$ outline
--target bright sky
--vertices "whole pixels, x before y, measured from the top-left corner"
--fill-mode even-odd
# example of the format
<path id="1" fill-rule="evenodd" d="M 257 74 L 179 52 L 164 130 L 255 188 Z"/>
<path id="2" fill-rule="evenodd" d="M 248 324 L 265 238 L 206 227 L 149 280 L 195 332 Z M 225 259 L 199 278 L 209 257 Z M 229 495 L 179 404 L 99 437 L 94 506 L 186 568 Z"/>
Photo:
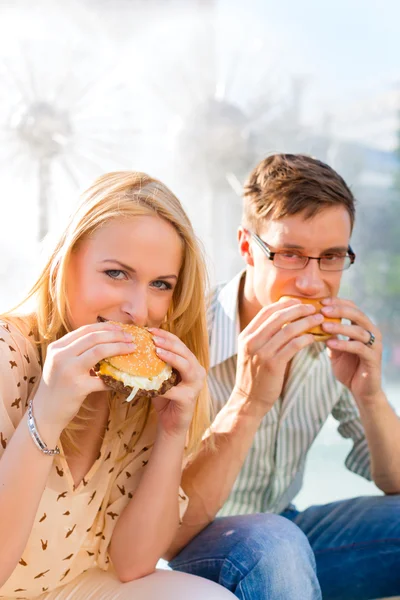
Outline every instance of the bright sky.
<path id="1" fill-rule="evenodd" d="M 400 37 L 399 33 L 400 7 L 398 0 L 300 0 L 248 0 L 219 0 L 221 14 L 234 16 L 248 23 L 250 19 L 256 23 L 257 31 L 263 31 L 267 40 L 272 35 L 282 43 L 279 58 L 287 66 L 292 65 L 295 71 L 309 76 L 308 83 L 316 104 L 322 103 L 326 108 L 348 103 L 362 98 L 364 94 L 377 93 L 381 86 L 388 88 L 390 83 L 400 79 Z M 247 37 L 250 41 L 255 29 L 248 27 Z"/>
<path id="2" fill-rule="evenodd" d="M 159 131 L 165 132 L 156 119 L 167 119 L 172 128 L 175 108 L 183 107 L 182 122 L 209 91 L 204 83 L 208 76 L 214 87 L 214 70 L 221 94 L 234 104 L 254 100 L 258 95 L 278 91 L 284 98 L 290 74 L 300 75 L 306 80 L 303 117 L 307 123 L 318 123 L 326 113 L 333 113 L 390 89 L 400 74 L 400 0 L 216 0 L 215 19 L 205 25 L 205 36 L 201 32 L 203 25 L 196 10 L 188 16 L 190 0 L 163 5 L 165 10 L 154 11 L 143 27 L 121 29 L 121 16 L 115 8 L 115 29 L 106 27 L 103 13 L 94 9 L 94 3 L 81 3 L 77 0 L 71 0 L 67 8 L 61 8 L 61 0 L 39 0 L 27 9 L 27 0 L 16 0 L 16 5 L 2 5 L 0 19 L 0 76 L 5 69 L 29 88 L 28 67 L 32 62 L 34 78 L 54 88 L 68 71 L 69 60 L 75 59 L 71 87 L 76 77 L 79 85 L 94 76 L 80 55 L 78 62 L 73 54 L 74 44 L 64 57 L 61 53 L 71 40 L 95 49 L 97 64 L 106 64 L 109 43 L 111 49 L 125 34 L 127 47 L 118 53 L 113 74 L 131 88 L 126 91 L 127 97 L 141 95 L 151 109 L 133 115 L 133 123 L 139 114 L 142 130 L 153 127 L 156 133 L 147 146 L 140 147 L 140 152 L 132 157 L 136 167 L 154 172 L 163 179 L 164 171 L 157 165 L 165 163 L 166 171 L 170 168 L 165 156 L 165 147 L 160 143 Z M 8 189 L 0 201 L 8 226 L 3 233 L 3 240 L 15 239 L 17 229 L 20 247 L 24 235 L 31 237 L 36 221 L 38 189 L 36 164 L 28 160 L 11 167 L 0 161 L 0 179 L 3 190 Z M 88 127 L 97 127 L 101 135 L 106 132 L 108 120 L 102 118 L 103 103 L 109 112 L 127 117 L 120 111 L 119 96 L 100 93 L 92 96 L 88 105 Z M 138 70 L 154 52 L 159 54 L 164 43 L 167 70 L 149 68 L 148 75 L 154 82 L 153 107 L 145 94 L 146 87 L 141 85 Z M 52 201 L 66 207 L 77 193 L 68 186 L 68 179 L 59 177 L 54 171 Z M 44 56 L 27 51 L 24 60 L 16 58 L 16 47 L 24 49 L 22 42 L 26 36 L 44 47 Z M 4 120 L 16 102 L 8 85 L 0 87 L 0 104 Z M 63 43 L 55 43 L 58 33 L 57 19 L 63 14 Z M 163 31 L 163 43 L 153 44 L 149 40 L 158 39 Z M 8 147 L 0 146 L 0 159 Z M 131 103 L 120 104 L 126 112 Z M 40 79 L 41 70 L 46 71 L 47 77 Z M 134 73 L 135 77 L 127 78 L 126 73 Z M 105 84 L 111 81 L 108 73 Z M 51 60 L 47 55 L 51 46 Z"/>

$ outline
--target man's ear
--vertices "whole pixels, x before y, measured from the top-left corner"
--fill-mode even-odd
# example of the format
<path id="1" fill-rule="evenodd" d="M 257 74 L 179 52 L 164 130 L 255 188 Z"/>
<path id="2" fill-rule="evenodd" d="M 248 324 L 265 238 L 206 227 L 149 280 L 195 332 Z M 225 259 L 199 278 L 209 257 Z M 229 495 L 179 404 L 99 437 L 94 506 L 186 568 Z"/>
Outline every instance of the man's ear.
<path id="1" fill-rule="evenodd" d="M 247 265 L 254 266 L 254 262 L 252 252 L 252 248 L 250 243 L 251 239 L 251 236 L 247 229 L 246 229 L 241 226 L 238 229 L 238 241 L 239 251 L 241 255 L 244 259 Z"/>

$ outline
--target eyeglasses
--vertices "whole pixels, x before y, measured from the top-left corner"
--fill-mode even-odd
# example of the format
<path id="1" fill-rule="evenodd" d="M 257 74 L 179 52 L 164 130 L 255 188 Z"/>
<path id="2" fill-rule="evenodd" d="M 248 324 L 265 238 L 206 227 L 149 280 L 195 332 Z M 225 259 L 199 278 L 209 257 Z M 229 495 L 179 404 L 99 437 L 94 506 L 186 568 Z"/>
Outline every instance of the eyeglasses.
<path id="1" fill-rule="evenodd" d="M 347 269 L 355 262 L 356 256 L 349 245 L 346 253 L 335 252 L 318 257 L 305 256 L 296 252 L 291 250 L 279 251 L 271 251 L 270 246 L 256 234 L 248 230 L 245 230 L 252 238 L 267 257 L 278 268 L 290 270 L 300 270 L 306 267 L 310 260 L 318 260 L 319 268 L 323 271 L 342 271 Z"/>

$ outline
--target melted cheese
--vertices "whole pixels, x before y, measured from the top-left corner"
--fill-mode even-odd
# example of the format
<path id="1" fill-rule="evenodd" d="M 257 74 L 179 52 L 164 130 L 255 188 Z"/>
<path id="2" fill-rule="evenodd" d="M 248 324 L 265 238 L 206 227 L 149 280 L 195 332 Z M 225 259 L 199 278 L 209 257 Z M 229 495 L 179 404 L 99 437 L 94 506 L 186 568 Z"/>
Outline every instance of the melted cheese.
<path id="1" fill-rule="evenodd" d="M 171 367 L 167 365 L 158 376 L 150 378 L 139 377 L 133 376 L 119 370 L 104 362 L 102 362 L 99 369 L 100 374 L 112 376 L 115 379 L 122 382 L 126 386 L 139 389 L 152 390 L 156 390 L 160 388 L 163 382 L 170 378 L 172 371 Z"/>

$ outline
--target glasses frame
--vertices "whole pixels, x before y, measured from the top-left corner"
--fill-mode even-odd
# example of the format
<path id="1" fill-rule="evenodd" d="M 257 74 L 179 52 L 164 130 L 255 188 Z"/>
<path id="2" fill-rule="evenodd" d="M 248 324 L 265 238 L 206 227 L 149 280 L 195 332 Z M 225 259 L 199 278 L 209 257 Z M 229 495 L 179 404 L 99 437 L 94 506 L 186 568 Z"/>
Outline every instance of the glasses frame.
<path id="1" fill-rule="evenodd" d="M 346 255 L 350 258 L 350 264 L 344 269 L 321 269 L 321 265 L 320 262 L 323 257 L 302 256 L 305 259 L 307 259 L 304 265 L 300 268 L 292 268 L 286 269 L 283 267 L 277 266 L 274 262 L 274 266 L 277 268 L 287 270 L 301 270 L 307 266 L 310 260 L 318 260 L 318 265 L 320 270 L 326 272 L 341 272 L 349 269 L 351 265 L 355 263 L 356 255 L 349 244 Z M 269 260 L 274 261 L 274 257 L 278 254 L 282 254 L 282 252 L 276 251 L 272 251 L 267 243 L 263 240 L 255 233 L 247 229 L 244 229 L 245 232 L 250 235 L 264 253 Z"/>

